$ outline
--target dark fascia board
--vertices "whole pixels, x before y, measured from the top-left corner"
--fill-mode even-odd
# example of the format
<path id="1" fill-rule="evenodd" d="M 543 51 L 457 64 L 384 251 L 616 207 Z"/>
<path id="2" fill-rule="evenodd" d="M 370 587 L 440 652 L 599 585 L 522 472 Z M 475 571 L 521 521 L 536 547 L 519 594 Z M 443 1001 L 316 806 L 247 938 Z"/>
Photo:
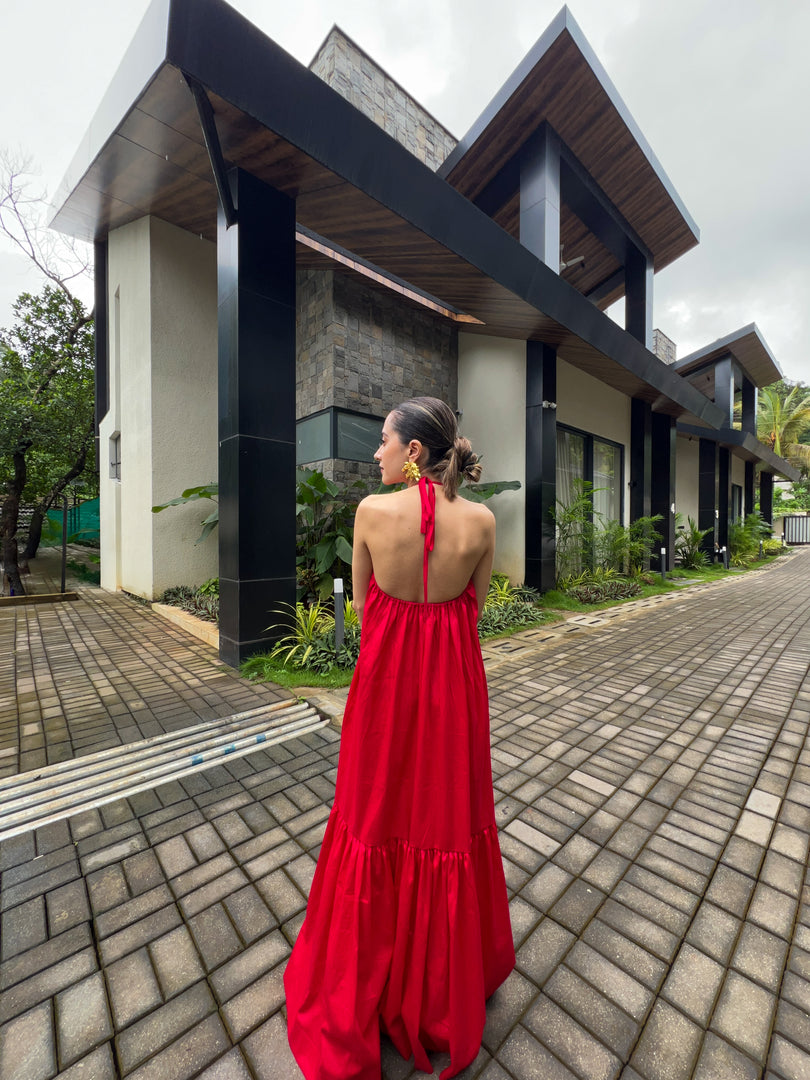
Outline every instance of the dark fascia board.
<path id="1" fill-rule="evenodd" d="M 676 427 L 677 433 L 717 442 L 733 451 L 738 450 L 737 456 L 744 457 L 749 460 L 756 460 L 766 471 L 777 473 L 793 483 L 801 479 L 800 472 L 758 440 L 754 435 L 726 427 L 716 431 L 678 421 Z"/>
<path id="2" fill-rule="evenodd" d="M 426 165 L 222 0 L 153 0 L 132 45 L 139 63 L 124 59 L 80 152 L 67 197 L 163 63 L 172 65 L 230 103 L 444 247 L 656 391 L 659 399 L 654 407 L 666 412 L 668 402 L 716 429 L 723 425 L 723 411 L 678 375 Z"/>
<path id="3" fill-rule="evenodd" d="M 610 102 L 615 108 L 693 234 L 697 243 L 700 237 L 700 231 L 630 112 L 567 6 L 563 6 L 552 22 L 510 76 L 438 170 L 439 176 L 447 176 L 495 118 L 560 35 L 567 30 L 602 87 Z"/>
<path id="4" fill-rule="evenodd" d="M 726 355 L 730 355 L 740 366 L 751 381 L 756 383 L 745 366 L 735 353 L 735 345 L 748 336 L 754 334 L 766 361 L 770 363 L 777 374 L 775 379 L 761 385 L 768 385 L 784 377 L 782 371 L 755 322 L 751 323 L 713 342 L 673 363 L 672 368 L 685 376 L 701 369 L 715 360 L 719 361 Z"/>

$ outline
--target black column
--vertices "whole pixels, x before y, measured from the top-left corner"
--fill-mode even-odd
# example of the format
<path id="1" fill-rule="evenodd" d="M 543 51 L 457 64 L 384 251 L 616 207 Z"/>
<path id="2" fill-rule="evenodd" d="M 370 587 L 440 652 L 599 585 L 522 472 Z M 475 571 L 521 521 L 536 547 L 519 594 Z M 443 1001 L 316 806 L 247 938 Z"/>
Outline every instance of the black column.
<path id="1" fill-rule="evenodd" d="M 718 514 L 718 526 L 717 541 L 720 547 L 728 547 L 729 537 L 729 524 L 731 516 L 731 476 L 730 451 L 726 448 L 718 447 L 718 500 L 717 504 Z"/>
<path id="2" fill-rule="evenodd" d="M 757 388 L 750 380 L 743 376 L 742 383 L 742 418 L 741 429 L 744 433 L 757 434 L 757 401 L 758 395 Z M 751 506 L 753 509 L 753 502 Z"/>
<path id="3" fill-rule="evenodd" d="M 702 530 L 710 530 L 703 541 L 702 548 L 714 559 L 717 540 L 718 526 L 717 503 L 718 473 L 718 446 L 714 441 L 700 438 L 699 443 L 698 509 L 698 527 Z"/>
<path id="4" fill-rule="evenodd" d="M 520 242 L 558 274 L 560 262 L 560 145 L 558 137 L 548 125 L 544 124 L 520 149 Z"/>
<path id="5" fill-rule="evenodd" d="M 651 483 L 652 479 L 651 442 L 652 413 L 650 405 L 638 399 L 631 399 L 630 489 L 630 521 L 634 521 L 643 516 L 649 516 L 651 512 Z"/>
<path id="6" fill-rule="evenodd" d="M 625 265 L 625 329 L 648 349 L 652 349 L 653 279 L 653 262 L 635 246 L 628 244 L 628 253 Z"/>
<path id="7" fill-rule="evenodd" d="M 726 426 L 732 428 L 735 393 L 735 368 L 730 356 L 718 361 L 715 367 L 715 390 L 714 399 L 715 403 L 723 412 L 726 419 Z"/>
<path id="8" fill-rule="evenodd" d="M 265 628 L 279 621 L 278 607 L 295 601 L 295 202 L 240 169 L 231 169 L 228 178 L 238 216 L 238 223 L 228 228 L 221 208 L 218 221 L 219 477 L 220 657 L 227 663 L 236 667 L 245 657 L 266 647 L 273 637 Z"/>
<path id="9" fill-rule="evenodd" d="M 755 467 L 753 462 L 745 462 L 744 488 L 743 499 L 744 497 L 743 514 L 743 518 L 754 511 L 754 487 Z"/>
<path id="10" fill-rule="evenodd" d="M 773 482 L 774 478 L 772 473 L 762 471 L 760 474 L 760 513 L 765 522 L 772 525 L 773 521 Z"/>
<path id="11" fill-rule="evenodd" d="M 675 540 L 676 455 L 676 423 L 674 418 L 664 414 L 653 413 L 651 419 L 651 512 L 653 516 L 660 514 L 663 519 L 654 527 L 662 536 L 661 546 L 666 548 L 666 565 L 664 569 L 674 568 Z M 660 566 L 660 557 L 652 563 Z"/>
<path id="12" fill-rule="evenodd" d="M 555 525 L 552 512 L 556 505 L 556 349 L 540 342 L 526 341 L 526 488 L 525 583 L 544 592 L 553 589 L 556 579 L 556 554 Z"/>

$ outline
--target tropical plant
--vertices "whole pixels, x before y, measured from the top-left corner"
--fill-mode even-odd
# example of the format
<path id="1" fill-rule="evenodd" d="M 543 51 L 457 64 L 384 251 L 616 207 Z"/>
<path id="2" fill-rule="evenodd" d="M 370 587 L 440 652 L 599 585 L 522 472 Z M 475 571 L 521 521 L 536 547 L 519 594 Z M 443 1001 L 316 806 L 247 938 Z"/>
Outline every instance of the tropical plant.
<path id="1" fill-rule="evenodd" d="M 322 600 L 333 594 L 335 577 L 343 577 L 345 594 L 350 592 L 354 512 L 357 504 L 346 500 L 340 487 L 317 470 L 299 470 L 297 476 L 296 518 L 297 522 L 297 571 L 299 600 L 310 597 Z M 363 481 L 355 481 L 348 489 L 366 490 Z"/>
<path id="2" fill-rule="evenodd" d="M 218 525 L 219 514 L 218 501 L 218 483 L 214 481 L 203 485 L 186 489 L 179 497 L 151 507 L 153 513 L 158 513 L 171 506 L 184 505 L 202 499 L 209 500 L 214 503 L 214 508 L 201 522 L 202 531 L 194 545 L 198 544 L 205 540 Z"/>
<path id="3" fill-rule="evenodd" d="M 594 531 L 593 484 L 581 479 L 574 479 L 572 487 L 572 495 L 568 501 L 557 499 L 555 507 L 550 510 L 555 523 L 556 541 L 556 569 L 558 581 L 577 573 L 585 566 L 590 566 L 592 562 Z"/>
<path id="4" fill-rule="evenodd" d="M 676 561 L 685 569 L 698 569 L 708 564 L 708 555 L 703 546 L 704 538 L 713 530 L 709 529 L 700 530 L 693 518 L 687 517 L 688 527 L 679 526 L 675 542 Z"/>
<path id="5" fill-rule="evenodd" d="M 309 606 L 299 601 L 293 606 L 285 606 L 276 613 L 286 616 L 286 621 L 267 628 L 268 630 L 285 629 L 289 631 L 275 645 L 269 654 L 270 658 L 294 669 L 306 668 L 323 674 L 336 666 L 349 668 L 355 666 L 359 654 L 360 634 L 360 622 L 347 598 L 344 609 L 344 639 L 341 647 L 337 648 L 335 618 L 323 602 L 316 601 Z"/>
<path id="6" fill-rule="evenodd" d="M 805 441 L 810 434 L 810 389 L 800 383 L 795 385 L 782 381 L 759 390 L 758 399 L 757 432 L 759 439 L 797 468 L 807 471 L 810 467 L 810 446 Z"/>
<path id="7" fill-rule="evenodd" d="M 185 585 L 181 585 L 166 589 L 161 598 L 161 602 L 179 608 L 207 621 L 218 623 L 219 617 L 219 597 L 218 592 L 204 591 L 202 586 L 198 588 Z"/>
<path id="8" fill-rule="evenodd" d="M 758 556 L 760 543 L 771 537 L 771 529 L 757 511 L 746 516 L 744 520 L 738 520 L 729 524 L 729 554 L 731 564 L 735 566 L 744 566 L 755 560 Z"/>

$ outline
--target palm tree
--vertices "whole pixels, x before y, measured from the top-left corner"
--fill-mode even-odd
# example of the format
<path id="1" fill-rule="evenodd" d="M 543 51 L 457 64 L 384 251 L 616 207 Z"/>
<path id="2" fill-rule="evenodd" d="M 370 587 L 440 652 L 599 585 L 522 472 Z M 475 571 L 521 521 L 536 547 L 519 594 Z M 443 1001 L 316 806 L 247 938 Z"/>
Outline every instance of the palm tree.
<path id="1" fill-rule="evenodd" d="M 757 425 L 759 440 L 796 467 L 804 471 L 810 470 L 810 445 L 801 441 L 810 431 L 810 389 L 800 384 L 791 386 L 783 381 L 759 390 Z"/>

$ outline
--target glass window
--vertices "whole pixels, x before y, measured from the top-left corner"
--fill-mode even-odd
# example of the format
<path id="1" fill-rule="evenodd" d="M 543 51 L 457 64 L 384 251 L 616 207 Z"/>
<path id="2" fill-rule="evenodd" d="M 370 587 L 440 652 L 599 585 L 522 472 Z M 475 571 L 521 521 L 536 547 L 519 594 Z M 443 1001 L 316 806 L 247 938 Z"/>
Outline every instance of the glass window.
<path id="1" fill-rule="evenodd" d="M 331 415 L 329 410 L 300 420 L 296 424 L 296 465 L 302 465 L 310 462 L 329 459 L 332 455 L 331 450 Z"/>
<path id="2" fill-rule="evenodd" d="M 621 448 L 616 445 L 593 438 L 593 464 L 594 510 L 605 520 L 622 521 L 621 497 Z"/>
<path id="3" fill-rule="evenodd" d="M 356 415 L 337 411 L 337 439 L 336 458 L 371 462 L 374 454 L 380 445 L 382 421 L 376 417 Z"/>
<path id="4" fill-rule="evenodd" d="M 558 501 L 564 504 L 570 503 L 574 494 L 574 481 L 578 479 L 585 479 L 585 440 L 583 436 L 574 432 L 558 427 L 557 431 L 556 496 Z"/>

